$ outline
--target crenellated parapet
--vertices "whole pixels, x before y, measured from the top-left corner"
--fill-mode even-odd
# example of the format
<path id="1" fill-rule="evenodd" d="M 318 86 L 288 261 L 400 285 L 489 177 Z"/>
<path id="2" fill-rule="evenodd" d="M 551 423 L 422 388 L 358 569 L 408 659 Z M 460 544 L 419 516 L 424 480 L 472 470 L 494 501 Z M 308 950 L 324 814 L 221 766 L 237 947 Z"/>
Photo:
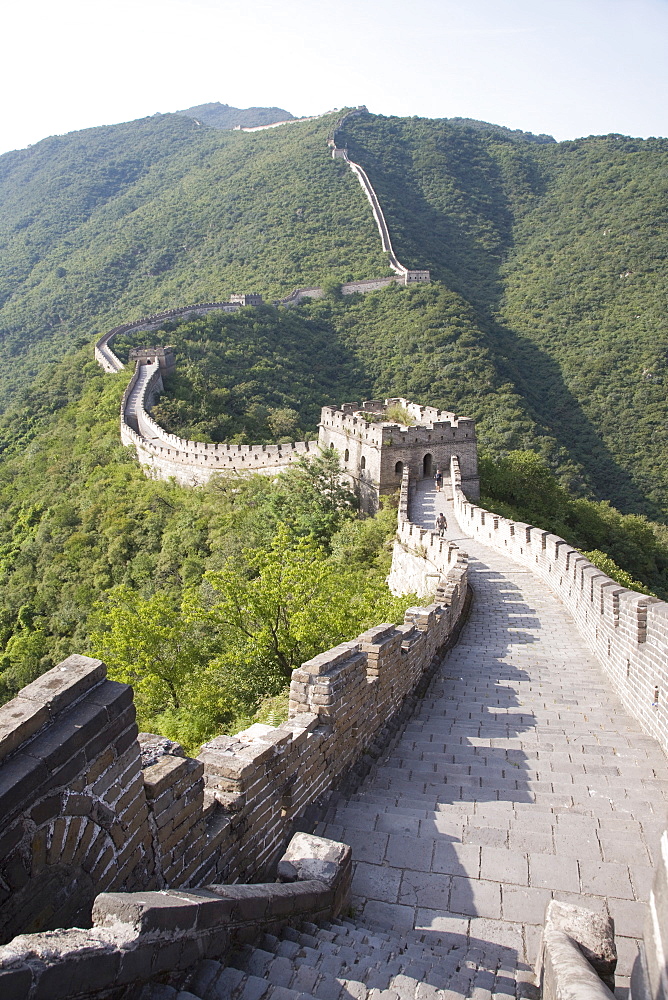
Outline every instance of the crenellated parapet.
<path id="1" fill-rule="evenodd" d="M 177 319 L 186 319 L 192 316 L 201 316 L 213 311 L 235 312 L 242 307 L 238 303 L 227 302 L 204 303 L 195 304 L 163 311 L 116 327 L 101 336 L 95 343 L 94 354 L 96 359 L 105 372 L 116 374 L 125 369 L 124 363 L 114 354 L 111 346 L 115 337 L 133 332 L 158 330 L 165 322 Z"/>
<path id="2" fill-rule="evenodd" d="M 306 662 L 292 674 L 289 720 L 276 728 L 259 724 L 233 736 L 219 736 L 204 745 L 197 759 L 185 758 L 178 746 L 149 737 L 144 761 L 136 727 L 132 688 L 107 679 L 104 664 L 88 657 L 72 656 L 21 691 L 15 699 L 0 708 L 0 806 L 4 820 L 0 840 L 0 936 L 5 942 L 17 934 L 90 923 L 93 901 L 99 893 L 132 893 L 266 879 L 294 831 L 347 775 L 363 766 L 369 755 L 409 711 L 415 697 L 427 682 L 444 648 L 454 640 L 466 610 L 468 569 L 462 560 L 453 561 L 432 604 L 408 609 L 402 625 L 383 624 Z"/>
<path id="3" fill-rule="evenodd" d="M 464 492 L 458 461 L 452 459 L 451 473 L 456 516 L 463 531 L 483 544 L 499 551 L 543 579 L 569 610 L 580 633 L 595 653 L 607 677 L 626 708 L 640 723 L 645 731 L 655 737 L 668 752 L 668 603 L 627 589 L 611 579 L 562 538 L 544 530 L 494 514 L 476 505 Z"/>
<path id="4" fill-rule="evenodd" d="M 324 407 L 321 415 L 319 443 L 322 448 L 333 448 L 340 454 L 342 471 L 359 494 L 362 508 L 368 511 L 377 510 L 380 495 L 393 495 L 401 485 L 404 472 L 408 470 L 412 480 L 431 478 L 439 467 L 446 473 L 452 456 L 457 455 L 465 475 L 465 487 L 467 494 L 474 498 L 479 495 L 475 423 L 472 419 L 432 407 L 420 406 L 400 396 L 381 400 L 345 403 L 340 407 Z M 404 425 L 397 423 L 393 415 L 403 409 L 411 422 Z"/>

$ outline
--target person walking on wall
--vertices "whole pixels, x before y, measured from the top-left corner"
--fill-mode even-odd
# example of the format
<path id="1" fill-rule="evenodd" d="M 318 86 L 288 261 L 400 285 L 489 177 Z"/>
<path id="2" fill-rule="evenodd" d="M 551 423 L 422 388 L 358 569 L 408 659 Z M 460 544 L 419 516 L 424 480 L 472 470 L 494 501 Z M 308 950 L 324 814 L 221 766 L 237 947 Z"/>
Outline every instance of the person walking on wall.
<path id="1" fill-rule="evenodd" d="M 435 485 L 437 492 L 441 491 L 443 480 L 443 476 L 439 467 L 434 474 L 434 479 Z"/>
<path id="2" fill-rule="evenodd" d="M 438 516 L 436 520 L 436 526 L 440 537 L 444 537 L 447 529 L 447 521 L 444 514 L 441 512 Z"/>

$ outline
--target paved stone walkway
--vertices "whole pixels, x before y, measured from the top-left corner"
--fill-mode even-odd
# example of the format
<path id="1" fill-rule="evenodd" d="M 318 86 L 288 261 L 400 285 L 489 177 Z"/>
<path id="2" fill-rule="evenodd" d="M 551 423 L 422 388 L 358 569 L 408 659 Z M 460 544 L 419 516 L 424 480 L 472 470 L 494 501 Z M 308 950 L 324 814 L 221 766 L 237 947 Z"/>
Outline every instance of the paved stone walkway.
<path id="1" fill-rule="evenodd" d="M 442 508 L 448 517 L 449 535 L 469 555 L 474 604 L 458 645 L 447 655 L 420 708 L 389 757 L 383 759 L 355 796 L 333 808 L 318 832 L 352 844 L 356 864 L 353 888 L 357 915 L 387 925 L 466 937 L 467 943 L 494 942 L 513 950 L 519 962 L 534 962 L 545 906 L 551 897 L 608 910 L 615 919 L 619 957 L 619 996 L 625 995 L 653 875 L 652 864 L 666 817 L 666 758 L 659 747 L 622 708 L 562 604 L 541 581 L 506 558 L 461 535 L 449 498 L 425 481 L 412 505 L 413 520 L 429 528 Z"/>

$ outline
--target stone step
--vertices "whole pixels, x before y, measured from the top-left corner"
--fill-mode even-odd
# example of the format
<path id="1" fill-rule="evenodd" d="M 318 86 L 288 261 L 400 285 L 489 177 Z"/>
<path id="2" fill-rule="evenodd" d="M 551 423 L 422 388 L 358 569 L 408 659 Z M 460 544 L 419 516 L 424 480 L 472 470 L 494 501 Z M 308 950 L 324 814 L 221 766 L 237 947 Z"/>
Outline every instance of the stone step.
<path id="1" fill-rule="evenodd" d="M 181 990 L 167 985 L 150 983 L 145 985 L 137 996 L 137 1000 L 202 1000 L 202 998 L 186 990 Z"/>
<path id="2" fill-rule="evenodd" d="M 421 983 L 428 994 L 429 988 L 461 991 L 463 979 L 472 980 L 476 975 L 495 978 L 500 964 L 500 950 L 491 945 L 487 955 L 478 949 L 454 946 L 452 940 L 423 940 L 424 934 L 409 931 L 398 934 L 347 921 L 337 921 L 320 926 L 305 922 L 298 928 L 285 928 L 280 937 L 264 934 L 259 948 L 245 947 L 230 959 L 230 964 L 247 974 L 254 974 L 293 991 L 308 992 L 320 1000 L 343 1000 L 347 997 L 363 998 L 364 993 L 394 991 L 401 997 L 417 1000 L 417 988 Z"/>
<path id="3" fill-rule="evenodd" d="M 394 943 L 394 953 L 399 954 L 409 954 L 413 957 L 430 955 L 436 958 L 447 957 L 458 943 L 451 938 L 446 937 L 442 938 L 431 935 L 427 941 L 424 932 L 407 930 L 400 933 L 385 931 L 378 927 L 367 924 L 361 926 L 352 922 L 333 922 L 322 926 L 336 932 L 340 937 L 344 935 L 352 941 L 368 942 L 371 948 L 379 948 Z"/>
<path id="4" fill-rule="evenodd" d="M 257 946 L 243 945 L 223 963 L 213 960 L 201 960 L 178 988 L 151 984 L 144 988 L 139 1000 L 444 1000 L 525 998 L 532 1000 L 537 996 L 528 967 L 519 967 L 513 951 L 498 945 L 466 943 L 462 939 L 415 930 L 394 931 L 348 918 L 317 924 L 305 921 L 296 927 L 285 927 L 279 935 L 263 934 Z"/>
<path id="5" fill-rule="evenodd" d="M 298 989 L 290 989 L 261 976 L 245 973 L 236 967 L 209 960 L 202 960 L 189 978 L 188 985 L 189 989 L 197 991 L 198 995 L 194 1000 L 314 1000 L 314 996 Z M 140 1000 L 177 1000 L 177 996 L 152 996 Z M 188 1000 L 195 995 L 191 993 L 178 994 L 178 1000 Z"/>

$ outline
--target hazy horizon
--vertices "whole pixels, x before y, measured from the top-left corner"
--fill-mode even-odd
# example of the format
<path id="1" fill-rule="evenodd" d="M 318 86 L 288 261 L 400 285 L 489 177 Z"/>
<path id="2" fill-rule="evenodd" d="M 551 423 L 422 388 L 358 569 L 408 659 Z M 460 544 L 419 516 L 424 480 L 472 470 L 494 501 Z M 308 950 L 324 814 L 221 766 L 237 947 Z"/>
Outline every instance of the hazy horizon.
<path id="1" fill-rule="evenodd" d="M 409 8 L 393 0 L 339 0 L 335 14 L 307 0 L 286 0 L 279 7 L 260 0 L 120 0 L 112 7 L 71 0 L 54 5 L 37 1 L 8 9 L 5 36 L 22 43 L 7 47 L 0 72 L 6 92 L 22 96 L 5 107 L 0 129 L 0 152 L 24 147 L 52 135 L 123 122 L 216 101 L 236 107 L 271 106 L 284 108 L 297 117 L 320 114 L 334 107 L 365 104 L 376 114 L 433 118 L 470 118 L 562 139 L 613 132 L 641 137 L 668 134 L 668 109 L 665 101 L 668 67 L 664 52 L 668 31 L 668 0 L 499 0 L 418 0 Z"/>

